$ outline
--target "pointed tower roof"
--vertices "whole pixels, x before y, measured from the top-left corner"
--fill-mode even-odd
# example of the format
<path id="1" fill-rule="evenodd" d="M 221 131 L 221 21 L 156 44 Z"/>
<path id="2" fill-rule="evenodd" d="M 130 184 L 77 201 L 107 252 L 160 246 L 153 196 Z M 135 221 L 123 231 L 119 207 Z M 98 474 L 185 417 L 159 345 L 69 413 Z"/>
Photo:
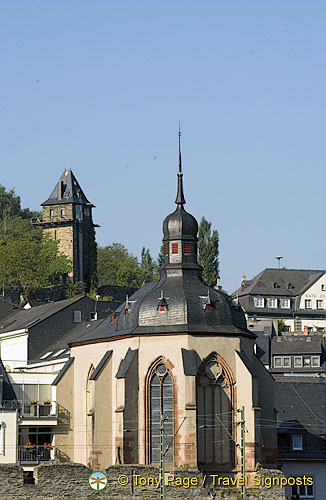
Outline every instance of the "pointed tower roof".
<path id="1" fill-rule="evenodd" d="M 186 203 L 183 190 L 183 180 L 182 163 L 180 139 L 181 137 L 180 125 L 179 128 L 179 165 L 177 177 L 177 194 L 175 202 L 177 206 L 176 210 L 171 214 L 168 215 L 163 222 L 163 232 L 164 236 L 163 239 L 166 243 L 169 240 L 190 240 L 197 241 L 198 224 L 195 218 L 190 214 L 184 210 L 184 204 Z"/>
<path id="2" fill-rule="evenodd" d="M 93 207 L 94 205 L 89 202 L 79 184 L 71 169 L 64 171 L 54 189 L 49 197 L 46 201 L 42 203 L 42 206 L 56 205 L 72 203 L 84 205 L 88 205 Z"/>
<path id="3" fill-rule="evenodd" d="M 183 189 L 183 178 L 182 167 L 181 146 L 181 138 L 180 123 L 179 126 L 179 134 L 178 132 L 179 140 L 179 164 L 178 179 L 178 183 L 177 194 L 175 202 L 177 205 L 182 206 L 186 203 L 184 196 Z"/>

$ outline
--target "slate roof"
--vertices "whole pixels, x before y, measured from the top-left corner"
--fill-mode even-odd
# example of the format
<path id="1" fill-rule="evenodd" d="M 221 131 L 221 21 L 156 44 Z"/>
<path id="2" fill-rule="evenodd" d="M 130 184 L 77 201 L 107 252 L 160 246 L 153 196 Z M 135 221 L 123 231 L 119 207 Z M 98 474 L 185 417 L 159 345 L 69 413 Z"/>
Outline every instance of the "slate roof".
<path id="1" fill-rule="evenodd" d="M 257 356 L 264 365 L 269 365 L 270 363 L 270 341 L 271 343 L 270 335 L 264 333 L 264 331 L 254 331 L 257 336 L 255 342 L 257 346 L 256 349 L 256 354 Z"/>
<path id="2" fill-rule="evenodd" d="M 124 286 L 114 285 L 104 285 L 98 288 L 98 294 L 102 296 L 107 296 L 112 297 L 113 301 L 120 303 L 116 306 L 116 307 L 125 301 L 127 295 L 130 296 L 137 291 L 137 288 Z"/>
<path id="3" fill-rule="evenodd" d="M 45 304 L 27 309 L 22 309 L 4 319 L 0 325 L 0 333 L 15 331 L 16 330 L 27 329 L 37 324 L 72 304 L 79 301 L 83 297 L 78 297 L 64 300 L 56 302 Z"/>
<path id="4" fill-rule="evenodd" d="M 5 321 L 6 318 L 12 315 L 20 309 L 17 305 L 15 305 L 11 302 L 5 299 L 4 297 L 0 296 L 0 324 Z"/>
<path id="5" fill-rule="evenodd" d="M 129 298 L 129 306 L 128 315 L 125 314 L 126 302 L 119 307 L 113 314 L 115 320 L 113 324 L 108 320 L 104 321 L 100 326 L 93 331 L 85 334 L 74 342 L 89 342 L 123 336 L 135 335 L 179 333 L 241 335 L 255 339 L 256 335 L 246 329 L 246 321 L 241 308 L 235 307 L 231 299 L 221 291 L 210 288 L 198 277 L 197 273 L 188 272 L 184 280 L 184 276 L 169 277 L 163 272 L 160 280 L 145 284 Z M 159 312 L 158 307 L 161 291 L 167 299 L 168 307 L 166 312 Z M 203 307 L 203 297 L 207 296 L 208 288 L 213 306 L 213 311 L 206 311 Z"/>
<path id="6" fill-rule="evenodd" d="M 271 341 L 271 350 L 273 355 L 276 354 L 321 354 L 322 350 L 323 336 L 318 334 L 304 335 L 294 335 L 284 334 L 281 336 L 273 337 Z"/>
<path id="7" fill-rule="evenodd" d="M 95 369 L 90 378 L 90 380 L 97 380 L 102 372 L 108 361 L 111 358 L 113 350 L 108 350 L 104 355 Z"/>
<path id="8" fill-rule="evenodd" d="M 305 431 L 304 438 L 304 451 L 291 450 L 291 446 L 287 447 L 283 445 L 279 446 L 279 458 L 283 459 L 287 458 L 300 460 L 317 459 L 326 459 L 326 384 L 325 380 L 307 377 L 291 377 L 291 380 L 284 381 L 290 377 L 283 377 L 275 382 L 275 405 L 278 412 L 277 419 L 279 427 L 278 434 L 283 434 L 287 432 L 291 432 L 295 434 L 301 434 L 302 426 Z M 280 443 L 284 443 L 284 437 Z"/>
<path id="9" fill-rule="evenodd" d="M 242 297 L 240 296 L 251 294 L 249 295 L 266 296 L 297 296 L 301 294 L 307 289 L 323 275 L 326 271 L 320 270 L 285 269 L 267 268 L 250 280 L 245 281 L 244 286 L 235 291 L 232 295 Z"/>
<path id="10" fill-rule="evenodd" d="M 29 366 L 35 363 L 40 363 L 45 362 L 56 361 L 70 356 L 70 349 L 69 344 L 79 337 L 84 335 L 85 333 L 89 333 L 96 329 L 105 319 L 101 319 L 97 320 L 79 323 L 67 333 L 67 334 L 51 345 L 49 346 L 42 352 L 36 358 L 29 362 Z"/>
<path id="11" fill-rule="evenodd" d="M 42 203 L 42 206 L 45 206 L 72 203 L 93 206 L 88 200 L 85 195 L 72 171 L 70 169 L 64 171 L 58 182 L 49 197 L 46 201 Z"/>
<path id="12" fill-rule="evenodd" d="M 130 366 L 133 360 L 137 354 L 138 353 L 138 349 L 132 350 L 129 348 L 125 356 L 121 362 L 117 373 L 116 376 L 117 379 L 125 378 L 125 377 Z"/>

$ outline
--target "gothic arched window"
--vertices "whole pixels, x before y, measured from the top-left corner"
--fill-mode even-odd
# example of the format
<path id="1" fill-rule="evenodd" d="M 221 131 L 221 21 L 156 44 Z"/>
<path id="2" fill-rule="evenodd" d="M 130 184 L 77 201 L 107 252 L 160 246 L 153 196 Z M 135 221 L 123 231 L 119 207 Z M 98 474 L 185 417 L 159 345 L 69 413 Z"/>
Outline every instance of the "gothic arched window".
<path id="1" fill-rule="evenodd" d="M 217 354 L 213 353 L 204 361 L 198 372 L 197 379 L 197 452 L 198 465 L 200 468 L 209 467 L 229 468 L 233 466 L 234 458 L 233 399 L 234 383 L 233 376 L 230 369 L 223 359 Z"/>
<path id="2" fill-rule="evenodd" d="M 173 387 L 173 379 L 165 362 L 161 358 L 154 363 L 148 374 L 146 386 L 148 408 L 147 417 L 147 457 L 148 463 L 160 463 L 160 418 L 162 414 L 165 418 L 164 423 L 165 445 L 166 452 L 165 457 L 166 463 L 173 463 L 174 459 L 174 427 L 173 423 L 174 417 L 173 404 L 174 406 Z"/>

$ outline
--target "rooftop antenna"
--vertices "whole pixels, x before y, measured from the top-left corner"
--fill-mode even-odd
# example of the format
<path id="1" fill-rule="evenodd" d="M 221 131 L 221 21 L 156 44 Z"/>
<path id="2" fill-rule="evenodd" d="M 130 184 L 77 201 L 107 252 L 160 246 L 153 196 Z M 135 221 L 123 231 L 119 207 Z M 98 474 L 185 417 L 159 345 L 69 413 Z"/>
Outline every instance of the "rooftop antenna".
<path id="1" fill-rule="evenodd" d="M 281 259 L 284 257 L 280 256 L 277 256 L 274 258 L 278 260 L 278 267 L 280 270 Z"/>

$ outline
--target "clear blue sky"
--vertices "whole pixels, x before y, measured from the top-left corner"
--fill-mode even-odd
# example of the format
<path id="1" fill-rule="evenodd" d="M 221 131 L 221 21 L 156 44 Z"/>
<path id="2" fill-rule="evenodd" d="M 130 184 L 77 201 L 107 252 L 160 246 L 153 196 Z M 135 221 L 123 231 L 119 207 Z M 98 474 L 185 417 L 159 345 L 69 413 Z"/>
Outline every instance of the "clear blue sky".
<path id="1" fill-rule="evenodd" d="M 0 12 L 0 54 L 1 58 L 0 103 L 0 183 L 21 195 L 23 206 L 35 209 L 47 198 L 65 168 L 71 167 L 89 199 L 96 205 L 94 220 L 101 225 L 96 235 L 100 246 L 120 241 L 138 257 L 143 244 L 156 256 L 161 242 L 163 218 L 175 208 L 178 121 L 181 120 L 186 209 L 199 219 L 203 214 L 219 230 L 221 283 L 230 293 L 237 288 L 244 273 L 248 279 L 265 268 L 276 266 L 275 255 L 284 255 L 282 264 L 290 268 L 326 268 L 325 205 L 325 94 L 326 2 L 316 0 L 238 0 L 145 0 L 55 0 L 1 1 Z"/>

